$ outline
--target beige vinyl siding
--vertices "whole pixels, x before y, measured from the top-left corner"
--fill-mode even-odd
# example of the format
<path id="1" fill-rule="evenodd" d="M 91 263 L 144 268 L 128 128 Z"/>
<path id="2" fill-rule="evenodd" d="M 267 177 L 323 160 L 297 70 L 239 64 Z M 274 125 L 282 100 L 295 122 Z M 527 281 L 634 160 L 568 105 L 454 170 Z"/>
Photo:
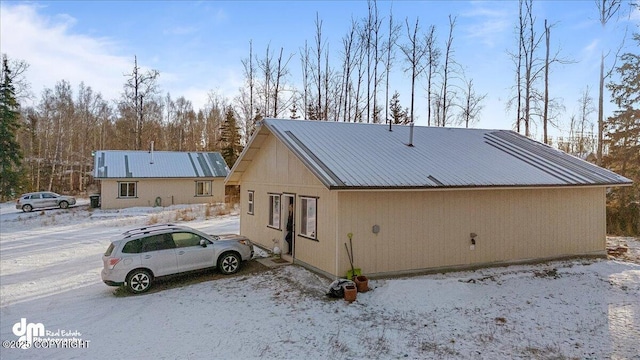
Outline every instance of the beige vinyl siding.
<path id="1" fill-rule="evenodd" d="M 124 179 L 101 179 L 101 207 L 104 209 L 111 209 L 141 206 L 154 206 L 156 198 L 160 197 L 162 206 L 168 206 L 174 204 L 187 204 L 210 203 L 224 202 L 225 196 L 225 191 L 224 178 L 157 179 L 143 179 L 128 178 Z M 137 182 L 137 198 L 119 198 L 118 182 Z M 212 196 L 196 196 L 196 181 L 207 181 L 212 180 Z"/>
<path id="2" fill-rule="evenodd" d="M 335 273 L 336 269 L 335 254 L 336 204 L 337 194 L 326 189 L 308 169 L 280 142 L 275 139 L 272 134 L 263 142 L 258 153 L 240 180 L 241 186 L 241 207 L 240 232 L 256 243 L 265 248 L 272 249 L 276 243 L 283 250 L 285 231 L 271 228 L 267 226 L 269 213 L 269 194 L 295 194 L 296 217 L 295 256 L 297 261 L 303 262 L 328 273 Z M 300 196 L 317 197 L 317 241 L 298 236 L 300 220 Z M 254 215 L 248 214 L 248 191 L 254 191 Z M 281 213 L 281 229 L 286 228 L 286 206 Z"/>
<path id="3" fill-rule="evenodd" d="M 355 263 L 365 274 L 378 274 L 453 266 L 471 266 L 479 264 L 555 257 L 583 254 L 603 254 L 605 247 L 605 188 L 550 188 L 543 189 L 458 190 L 440 191 L 341 191 L 338 196 L 339 236 L 347 241 L 347 234 L 352 231 Z M 345 251 L 340 251 L 338 275 L 343 276 L 350 266 Z M 470 233 L 477 233 L 475 250 L 470 250 Z M 372 231 L 373 225 L 379 225 L 381 231 L 376 235 Z"/>
<path id="4" fill-rule="evenodd" d="M 241 204 L 241 233 L 259 245 L 271 250 L 276 244 L 284 251 L 286 218 L 286 205 L 282 207 L 280 229 L 268 228 L 269 194 L 294 194 L 296 201 L 295 259 L 328 274 L 344 276 L 350 267 L 344 245 L 348 240 L 347 233 L 353 233 L 354 265 L 368 275 L 394 274 L 432 269 L 475 266 L 580 255 L 605 255 L 605 187 L 574 187 L 475 189 L 375 190 L 328 190 L 283 143 L 263 127 L 242 160 L 227 180 L 233 184 L 240 184 Z M 317 241 L 299 236 L 301 197 L 317 197 Z M 254 214 L 248 214 L 248 190 L 254 193 Z M 475 249 L 471 251 L 471 233 L 477 234 Z M 380 230 L 376 235 L 371 230 L 377 224 Z"/>

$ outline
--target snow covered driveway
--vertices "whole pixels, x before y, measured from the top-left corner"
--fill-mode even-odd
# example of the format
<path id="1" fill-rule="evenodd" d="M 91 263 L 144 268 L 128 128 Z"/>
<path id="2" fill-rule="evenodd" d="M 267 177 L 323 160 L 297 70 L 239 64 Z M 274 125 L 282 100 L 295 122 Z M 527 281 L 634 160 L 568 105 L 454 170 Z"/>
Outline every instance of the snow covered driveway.
<path id="1" fill-rule="evenodd" d="M 25 214 L 11 211 L 12 202 L 0 205 L 0 338 L 7 347 L 17 340 L 14 330 L 21 330 L 21 318 L 28 324 L 41 324 L 53 340 L 47 348 L 14 349 L 0 348 L 1 359 L 208 359 L 212 358 L 323 359 L 360 359 L 375 358 L 442 359 L 585 358 L 640 359 L 640 265 L 609 260 L 556 262 L 532 266 L 515 266 L 467 272 L 371 281 L 372 291 L 362 294 L 351 304 L 324 296 L 330 281 L 296 266 L 281 267 L 255 274 L 230 277 L 183 286 L 177 286 L 138 296 L 116 296 L 113 288 L 105 286 L 100 279 L 101 257 L 111 238 L 132 227 L 152 222 L 178 221 L 209 232 L 238 232 L 238 217 L 233 215 L 205 219 L 203 208 L 136 208 L 119 211 L 91 210 L 82 205 L 68 211 L 54 210 Z"/>

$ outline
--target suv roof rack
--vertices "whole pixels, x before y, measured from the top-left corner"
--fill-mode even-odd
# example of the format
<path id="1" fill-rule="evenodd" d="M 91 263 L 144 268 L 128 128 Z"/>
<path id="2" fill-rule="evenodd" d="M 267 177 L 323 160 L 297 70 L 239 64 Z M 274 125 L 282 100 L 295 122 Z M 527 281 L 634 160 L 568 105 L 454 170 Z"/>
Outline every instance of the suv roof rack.
<path id="1" fill-rule="evenodd" d="M 168 229 L 184 229 L 184 226 L 175 224 L 168 223 L 166 224 L 159 224 L 146 226 L 133 229 L 126 231 L 121 234 L 124 238 L 130 237 L 137 234 L 145 233 L 149 233 L 153 231 L 163 230 Z"/>

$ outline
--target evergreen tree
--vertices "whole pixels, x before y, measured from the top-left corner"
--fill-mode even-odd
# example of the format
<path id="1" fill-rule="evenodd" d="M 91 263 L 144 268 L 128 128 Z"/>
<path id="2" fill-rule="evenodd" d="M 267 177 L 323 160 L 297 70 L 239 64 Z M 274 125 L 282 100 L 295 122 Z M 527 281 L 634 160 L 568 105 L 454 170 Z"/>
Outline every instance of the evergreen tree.
<path id="1" fill-rule="evenodd" d="M 309 103 L 307 107 L 307 109 L 306 116 L 307 114 L 306 120 L 319 120 L 320 118 L 320 113 L 316 104 L 310 103 Z"/>
<path id="2" fill-rule="evenodd" d="M 616 69 L 620 76 L 620 83 L 609 83 L 608 87 L 612 92 L 613 101 L 618 107 L 613 116 L 607 119 L 605 126 L 607 130 L 606 139 L 609 148 L 608 154 L 602 158 L 606 167 L 634 181 L 632 187 L 618 187 L 608 193 L 607 214 L 608 232 L 629 235 L 640 235 L 640 54 L 626 53 L 621 56 L 622 65 Z M 640 46 L 640 34 L 634 34 L 634 39 Z"/>
<path id="3" fill-rule="evenodd" d="M 297 106 L 296 102 L 294 102 L 290 110 L 291 113 L 290 116 L 291 119 L 299 119 L 300 117 L 297 112 L 298 112 Z"/>
<path id="4" fill-rule="evenodd" d="M 403 109 L 400 103 L 399 98 L 400 94 L 396 91 L 393 95 L 391 99 L 389 104 L 390 116 L 390 121 L 394 124 L 405 124 L 409 123 L 409 118 L 407 114 L 408 113 L 407 109 Z"/>
<path id="5" fill-rule="evenodd" d="M 227 164 L 231 168 L 239 156 L 243 148 L 240 142 L 240 129 L 237 123 L 234 110 L 229 106 L 225 113 L 225 119 L 222 126 L 221 133 L 221 153 Z"/>
<path id="6" fill-rule="evenodd" d="M 0 182 L 0 199 L 3 201 L 13 198 L 18 191 L 21 190 L 22 178 L 20 170 L 22 155 L 19 143 L 17 141 L 17 132 L 20 127 L 20 120 L 19 105 L 16 100 L 14 87 L 12 83 L 11 74 L 6 55 L 3 55 L 2 62 L 2 79 L 0 85 Z"/>

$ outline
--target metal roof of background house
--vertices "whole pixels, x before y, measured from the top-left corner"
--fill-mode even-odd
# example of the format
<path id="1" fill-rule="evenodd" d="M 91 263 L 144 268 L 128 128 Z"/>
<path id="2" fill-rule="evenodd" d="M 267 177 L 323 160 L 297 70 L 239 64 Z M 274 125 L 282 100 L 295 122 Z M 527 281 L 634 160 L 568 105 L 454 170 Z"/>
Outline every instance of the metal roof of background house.
<path id="1" fill-rule="evenodd" d="M 289 148 L 325 186 L 331 189 L 370 188 L 420 188 L 485 187 L 607 185 L 631 185 L 631 180 L 511 131 L 414 126 L 413 146 L 408 146 L 410 127 L 396 125 L 390 133 L 388 125 L 318 121 L 265 119 L 262 127 L 258 129 L 234 166 L 226 181 L 230 184 L 238 183 L 241 176 L 270 131 Z"/>
<path id="2" fill-rule="evenodd" d="M 101 150 L 95 152 L 94 165 L 94 177 L 98 179 L 103 178 L 188 178 L 211 177 L 226 177 L 230 170 L 219 152 L 197 152 L 143 151 Z"/>

